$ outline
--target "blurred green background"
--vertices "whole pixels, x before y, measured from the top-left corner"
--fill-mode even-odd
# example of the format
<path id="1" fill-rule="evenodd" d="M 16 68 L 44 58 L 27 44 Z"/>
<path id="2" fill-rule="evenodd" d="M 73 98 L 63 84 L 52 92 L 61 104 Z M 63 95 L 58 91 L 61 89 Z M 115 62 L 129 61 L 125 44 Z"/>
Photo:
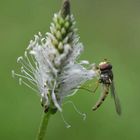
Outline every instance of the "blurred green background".
<path id="1" fill-rule="evenodd" d="M 81 55 L 81 59 L 86 59 L 92 62 L 98 63 L 105 58 L 108 58 L 112 63 L 114 67 L 115 80 L 117 92 L 120 98 L 123 112 L 121 117 L 118 117 L 115 111 L 113 100 L 109 96 L 100 108 L 96 112 L 92 112 L 91 109 L 98 97 L 100 92 L 99 89 L 95 96 L 86 93 L 86 91 L 80 91 L 74 96 L 70 98 L 80 110 L 87 113 L 87 118 L 84 122 L 79 115 L 74 110 L 72 106 L 68 104 L 64 106 L 64 113 L 65 119 L 73 126 L 69 129 L 65 128 L 59 112 L 51 118 L 48 128 L 48 136 L 47 140 L 73 140 L 86 140 L 84 139 L 93 140 L 105 140 L 109 139 L 116 140 L 135 140 L 140 138 L 140 83 L 139 85 L 140 71 L 140 0 L 71 0 L 72 10 L 73 13 L 77 22 L 78 32 L 85 47 L 85 52 Z M 16 62 L 17 57 L 23 54 L 30 40 L 33 39 L 33 35 L 40 31 L 43 33 L 49 31 L 49 27 L 53 14 L 59 10 L 61 5 L 61 0 L 0 0 L 0 140 L 34 140 L 40 123 L 42 113 L 42 109 L 40 105 L 40 100 L 36 93 L 23 86 L 19 86 L 17 81 L 11 77 L 11 70 L 19 68 Z"/>

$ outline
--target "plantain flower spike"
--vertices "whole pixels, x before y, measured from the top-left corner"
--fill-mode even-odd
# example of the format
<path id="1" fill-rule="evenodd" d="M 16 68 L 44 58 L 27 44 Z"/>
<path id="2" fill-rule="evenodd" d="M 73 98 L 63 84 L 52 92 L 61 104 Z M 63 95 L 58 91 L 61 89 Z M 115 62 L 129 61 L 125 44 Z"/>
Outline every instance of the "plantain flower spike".
<path id="1" fill-rule="evenodd" d="M 96 72 L 93 70 L 84 68 L 84 64 L 89 65 L 88 61 L 82 61 L 78 62 L 78 58 L 83 50 L 83 45 L 79 41 L 79 37 L 76 33 L 77 29 L 75 27 L 75 21 L 73 16 L 70 12 L 70 4 L 69 0 L 64 0 L 60 12 L 54 14 L 53 20 L 50 26 L 50 32 L 46 33 L 45 38 L 41 34 L 35 35 L 35 39 L 30 41 L 30 43 L 25 52 L 24 56 L 18 57 L 17 62 L 21 64 L 21 74 L 18 74 L 12 71 L 12 75 L 19 78 L 19 83 L 27 86 L 35 91 L 40 95 L 41 99 L 41 103 L 44 108 L 45 112 L 51 111 L 49 112 L 55 113 L 57 110 L 62 111 L 62 104 L 65 97 L 74 95 L 79 87 L 87 81 L 91 79 L 96 76 Z"/>

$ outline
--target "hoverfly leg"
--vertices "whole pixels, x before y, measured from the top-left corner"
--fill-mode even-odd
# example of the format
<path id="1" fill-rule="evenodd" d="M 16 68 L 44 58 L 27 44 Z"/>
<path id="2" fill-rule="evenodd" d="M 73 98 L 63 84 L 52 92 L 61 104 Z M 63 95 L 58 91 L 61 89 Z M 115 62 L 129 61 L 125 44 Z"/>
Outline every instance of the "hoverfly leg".
<path id="1" fill-rule="evenodd" d="M 96 84 L 95 89 L 94 87 L 93 93 L 95 93 L 99 86 L 99 81 L 97 81 Z"/>
<path id="2" fill-rule="evenodd" d="M 111 85 L 112 83 L 112 81 L 109 77 L 109 81 Z"/>

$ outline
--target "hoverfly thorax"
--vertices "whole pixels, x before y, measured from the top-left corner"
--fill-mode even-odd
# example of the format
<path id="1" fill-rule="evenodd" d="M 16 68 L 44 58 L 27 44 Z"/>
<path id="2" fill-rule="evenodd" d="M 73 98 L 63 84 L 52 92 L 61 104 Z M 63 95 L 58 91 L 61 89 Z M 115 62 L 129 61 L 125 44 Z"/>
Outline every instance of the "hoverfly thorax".
<path id="1" fill-rule="evenodd" d="M 99 64 L 100 76 L 99 82 L 105 84 L 109 84 L 110 86 L 112 79 L 113 81 L 113 77 L 112 66 L 109 62 L 105 61 L 104 61 Z"/>

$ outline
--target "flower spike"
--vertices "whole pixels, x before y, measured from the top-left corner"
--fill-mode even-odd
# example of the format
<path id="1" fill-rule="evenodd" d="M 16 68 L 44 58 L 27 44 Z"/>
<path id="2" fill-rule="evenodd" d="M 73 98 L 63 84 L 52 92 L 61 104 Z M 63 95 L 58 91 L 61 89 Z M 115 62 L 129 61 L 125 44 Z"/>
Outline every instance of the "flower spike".
<path id="1" fill-rule="evenodd" d="M 17 61 L 21 66 L 20 70 L 22 74 L 17 74 L 16 72 L 12 71 L 13 76 L 19 78 L 19 83 L 27 86 L 31 89 L 39 93 L 41 99 L 41 103 L 44 108 L 45 112 L 49 111 L 53 114 L 58 110 L 62 113 L 62 106 L 64 98 L 68 96 L 72 96 L 77 91 L 76 89 L 82 84 L 88 80 L 92 79 L 96 74 L 95 70 L 86 69 L 83 64 L 89 65 L 88 61 L 82 61 L 78 63 L 78 58 L 83 50 L 83 44 L 79 41 L 79 37 L 76 32 L 74 16 L 70 12 L 70 0 L 64 0 L 62 7 L 60 11 L 54 15 L 52 22 L 50 25 L 50 32 L 47 32 L 44 37 L 40 32 L 36 35 L 35 34 L 34 40 L 31 40 L 29 45 L 26 50 L 23 56 L 18 58 Z"/>

